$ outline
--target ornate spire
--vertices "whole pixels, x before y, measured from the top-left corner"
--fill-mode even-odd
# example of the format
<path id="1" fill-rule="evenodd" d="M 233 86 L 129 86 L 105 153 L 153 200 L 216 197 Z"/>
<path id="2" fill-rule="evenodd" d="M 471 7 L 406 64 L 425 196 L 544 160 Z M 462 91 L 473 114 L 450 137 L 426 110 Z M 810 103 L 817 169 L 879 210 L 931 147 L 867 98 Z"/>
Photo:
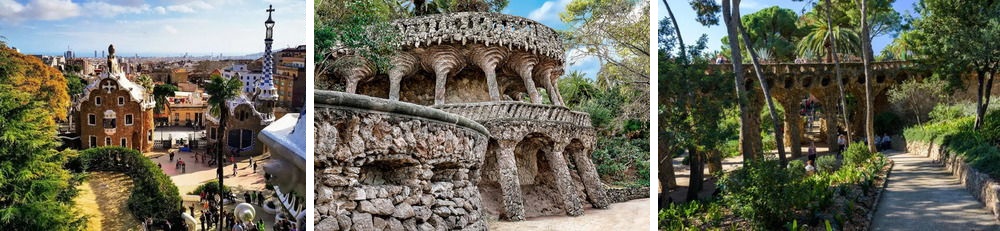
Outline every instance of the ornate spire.
<path id="1" fill-rule="evenodd" d="M 265 22 L 266 31 L 265 42 L 265 50 L 263 60 L 263 79 L 258 85 L 258 99 L 265 101 L 275 101 L 279 98 L 273 81 L 273 59 L 271 49 L 273 40 L 272 37 L 273 27 L 275 23 L 271 16 L 274 11 L 273 6 L 269 5 L 269 7 L 266 11 L 268 14 L 268 18 Z"/>

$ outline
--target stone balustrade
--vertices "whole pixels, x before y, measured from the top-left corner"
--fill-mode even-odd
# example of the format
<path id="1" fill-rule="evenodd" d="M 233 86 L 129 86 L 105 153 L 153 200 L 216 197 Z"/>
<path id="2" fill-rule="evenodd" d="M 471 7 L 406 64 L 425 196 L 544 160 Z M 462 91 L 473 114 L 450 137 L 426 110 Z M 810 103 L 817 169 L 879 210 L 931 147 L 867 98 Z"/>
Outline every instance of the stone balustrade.
<path id="1" fill-rule="evenodd" d="M 399 32 L 400 46 L 409 46 L 418 47 L 449 42 L 454 43 L 481 43 L 486 45 L 497 44 L 512 49 L 517 48 L 525 50 L 557 60 L 563 61 L 565 52 L 558 34 L 555 30 L 533 20 L 517 16 L 486 12 L 460 12 L 456 13 L 437 14 L 397 20 L 391 23 Z"/>
<path id="2" fill-rule="evenodd" d="M 477 121 L 502 120 L 507 120 L 511 119 L 518 120 L 562 122 L 584 127 L 592 127 L 589 114 L 582 112 L 573 111 L 565 107 L 550 105 L 535 104 L 511 101 L 500 101 L 498 102 L 490 102 L 459 104 L 450 104 L 435 106 L 435 108 L 470 119 Z"/>

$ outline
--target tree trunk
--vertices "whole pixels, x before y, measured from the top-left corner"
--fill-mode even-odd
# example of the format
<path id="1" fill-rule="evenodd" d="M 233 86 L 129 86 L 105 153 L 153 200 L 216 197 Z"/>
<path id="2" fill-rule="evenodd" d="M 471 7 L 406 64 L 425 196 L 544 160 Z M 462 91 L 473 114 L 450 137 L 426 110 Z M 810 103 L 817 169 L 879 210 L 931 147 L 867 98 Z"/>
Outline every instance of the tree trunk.
<path id="1" fill-rule="evenodd" d="M 668 196 L 670 191 L 677 186 L 676 179 L 672 162 L 672 158 L 669 157 L 673 150 L 669 149 L 664 138 L 660 138 L 660 143 L 658 153 L 658 178 L 661 185 L 660 207 L 661 209 L 668 205 Z"/>
<path id="2" fill-rule="evenodd" d="M 688 146 L 690 168 L 690 174 L 689 185 L 686 197 L 686 201 L 692 201 L 698 199 L 698 195 L 703 187 L 703 167 L 702 154 L 698 153 L 698 152 L 694 146 Z"/>
<path id="3" fill-rule="evenodd" d="M 219 134 L 216 147 L 216 157 L 218 180 L 220 196 L 219 198 L 224 198 L 224 194 L 222 189 L 224 185 L 223 182 L 224 179 L 223 166 L 222 162 L 223 158 L 222 154 L 225 146 L 224 141 L 227 139 L 222 139 L 226 136 L 225 128 L 226 130 L 226 123 L 228 119 L 229 110 L 224 103 L 220 107 Z M 219 204 L 219 210 L 220 212 L 224 211 L 224 203 L 222 203 L 222 199 L 220 199 Z M 223 219 L 219 219 L 218 227 L 223 227 Z"/>
<path id="4" fill-rule="evenodd" d="M 746 91 L 744 78 L 745 74 L 743 70 L 742 57 L 738 41 L 737 22 L 733 19 L 739 17 L 739 4 L 740 0 L 722 0 L 723 19 L 726 24 L 734 75 L 734 80 L 736 87 L 737 102 L 740 113 L 739 121 L 740 127 L 739 141 L 740 145 L 739 151 L 743 155 L 745 162 L 755 158 L 755 151 L 752 139 L 753 135 L 748 127 L 752 117 L 748 113 L 748 97 Z"/>
<path id="5" fill-rule="evenodd" d="M 974 125 L 974 130 L 978 130 L 982 125 L 983 121 L 983 117 L 985 116 L 985 107 L 983 107 L 984 100 L 985 70 L 978 70 L 977 73 L 978 86 L 977 91 L 976 114 L 976 117 Z"/>
<path id="6" fill-rule="evenodd" d="M 736 22 L 744 41 L 746 47 L 751 56 L 751 59 L 755 73 L 759 83 L 769 110 L 769 113 L 772 120 L 779 160 L 783 167 L 787 165 L 787 160 L 785 155 L 783 129 L 781 129 L 782 122 L 777 113 L 766 79 L 764 78 L 756 52 L 751 46 L 751 42 L 748 34 L 742 26 L 741 21 L 737 18 Z"/>
<path id="7" fill-rule="evenodd" d="M 994 71 L 990 71 L 986 73 L 989 77 L 986 83 L 986 88 L 984 92 L 985 98 L 983 106 L 983 110 L 984 116 L 988 112 L 992 93 L 992 89 L 993 81 L 995 77 Z"/>
<path id="8" fill-rule="evenodd" d="M 873 113 L 873 94 L 871 76 L 872 74 L 870 64 L 872 57 L 871 52 L 871 47 L 869 39 L 869 26 L 867 20 L 867 0 L 861 0 L 861 19 L 863 64 L 864 68 L 865 82 L 865 90 L 866 120 L 865 127 L 868 147 L 870 151 L 875 152 L 877 151 L 874 138 Z"/>
<path id="9" fill-rule="evenodd" d="M 846 100 L 844 88 L 844 84 L 842 80 L 839 58 L 835 55 L 833 57 L 834 67 L 839 93 L 839 98 L 841 114 L 843 119 L 847 142 L 849 143 L 852 139 L 851 130 L 846 105 Z M 832 32 L 831 7 L 832 4 L 830 0 L 826 0 L 827 8 L 826 16 L 828 27 L 828 33 L 831 43 L 831 53 L 836 54 L 836 40 Z M 839 150 L 839 145 L 827 144 L 832 148 L 829 150 L 835 150 L 834 147 Z M 835 110 L 824 110 L 824 113 L 835 113 Z M 825 108 L 836 108 L 834 105 L 824 105 Z"/>

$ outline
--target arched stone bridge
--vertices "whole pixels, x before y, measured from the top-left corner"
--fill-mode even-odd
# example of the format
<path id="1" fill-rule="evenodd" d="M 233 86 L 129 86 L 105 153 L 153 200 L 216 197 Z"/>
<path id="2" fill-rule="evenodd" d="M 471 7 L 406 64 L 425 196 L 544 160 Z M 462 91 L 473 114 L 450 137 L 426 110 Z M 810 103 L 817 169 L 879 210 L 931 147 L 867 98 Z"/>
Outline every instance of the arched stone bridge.
<path id="1" fill-rule="evenodd" d="M 839 92 L 834 64 L 828 63 L 790 64 L 786 62 L 775 64 L 761 64 L 765 79 L 775 101 L 785 108 L 785 123 L 786 145 L 791 146 L 793 158 L 801 155 L 803 119 L 798 115 L 801 101 L 810 96 L 816 98 L 825 111 L 839 112 L 839 109 L 826 109 L 828 105 L 839 105 Z M 905 61 L 871 62 L 874 83 L 872 89 L 875 96 L 876 113 L 886 110 L 888 106 L 888 99 L 886 93 L 891 87 L 908 79 L 921 79 L 927 74 L 917 68 L 912 62 Z M 862 63 L 840 63 L 840 71 L 845 93 L 862 100 L 865 94 L 865 77 Z M 765 103 L 753 66 L 745 63 L 745 89 L 750 89 L 751 97 L 749 106 L 751 116 L 758 119 Z M 844 125 L 837 123 L 829 123 L 825 121 L 839 121 L 836 113 L 823 113 L 823 132 L 827 145 L 836 143 L 837 132 Z M 851 117 L 851 134 L 860 134 L 863 127 L 863 110 L 853 110 Z M 718 72 L 732 73 L 733 64 L 713 64 L 708 66 L 707 72 L 712 73 Z M 830 151 L 836 151 L 838 147 L 832 144 Z"/>

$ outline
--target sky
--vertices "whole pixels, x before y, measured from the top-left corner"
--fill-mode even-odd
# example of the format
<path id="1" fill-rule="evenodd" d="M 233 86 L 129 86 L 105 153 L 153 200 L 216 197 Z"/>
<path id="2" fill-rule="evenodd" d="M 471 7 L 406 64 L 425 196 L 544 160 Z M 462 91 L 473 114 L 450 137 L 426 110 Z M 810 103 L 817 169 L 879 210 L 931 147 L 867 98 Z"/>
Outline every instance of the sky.
<path id="1" fill-rule="evenodd" d="M 697 40 L 702 34 L 706 34 L 708 39 L 707 48 L 712 51 L 717 51 L 721 50 L 722 43 L 721 39 L 727 35 L 726 29 L 722 21 L 718 26 L 705 27 L 695 21 L 696 15 L 694 11 L 690 6 L 687 1 L 673 0 L 668 0 L 674 13 L 678 20 L 678 25 L 681 30 L 684 41 L 688 44 L 690 44 Z M 773 1 L 761 0 L 743 0 L 740 6 L 741 15 L 746 15 L 776 5 L 780 7 L 790 9 L 801 15 L 811 9 L 811 4 L 809 0 L 798 2 L 790 0 L 777 0 Z M 893 4 L 894 9 L 902 15 L 906 14 L 907 11 L 914 14 L 913 5 L 917 0 L 896 0 Z M 891 43 L 893 34 L 876 37 L 872 42 L 872 47 L 875 55 L 878 55 L 884 47 Z M 658 0 L 657 4 L 659 15 L 657 21 L 664 18 L 668 15 L 662 0 Z M 721 1 L 717 1 L 721 6 Z"/>
<path id="2" fill-rule="evenodd" d="M 562 22 L 559 18 L 559 14 L 565 11 L 566 6 L 573 0 L 551 0 L 547 1 L 535 0 L 513 0 L 503 12 L 507 14 L 515 15 L 531 19 L 557 30 L 564 30 L 568 29 L 568 25 Z M 583 73 L 587 78 L 595 79 L 600 69 L 600 61 L 595 57 L 590 57 L 582 57 L 577 59 L 567 60 L 565 65 L 567 74 L 576 71 Z M 567 50 L 567 53 L 576 52 L 572 50 Z M 577 57 L 573 55 L 567 55 L 567 57 Z"/>
<path id="3" fill-rule="evenodd" d="M 61 55 L 68 48 L 81 57 L 93 57 L 95 52 L 106 51 L 109 44 L 114 44 L 119 56 L 171 56 L 220 54 L 227 56 L 238 56 L 263 52 L 265 31 L 266 10 L 269 4 L 274 4 L 274 36 L 273 50 L 309 43 L 307 35 L 312 31 L 307 22 L 306 0 L 0 0 L 0 36 L 4 36 L 7 44 L 27 54 Z"/>

